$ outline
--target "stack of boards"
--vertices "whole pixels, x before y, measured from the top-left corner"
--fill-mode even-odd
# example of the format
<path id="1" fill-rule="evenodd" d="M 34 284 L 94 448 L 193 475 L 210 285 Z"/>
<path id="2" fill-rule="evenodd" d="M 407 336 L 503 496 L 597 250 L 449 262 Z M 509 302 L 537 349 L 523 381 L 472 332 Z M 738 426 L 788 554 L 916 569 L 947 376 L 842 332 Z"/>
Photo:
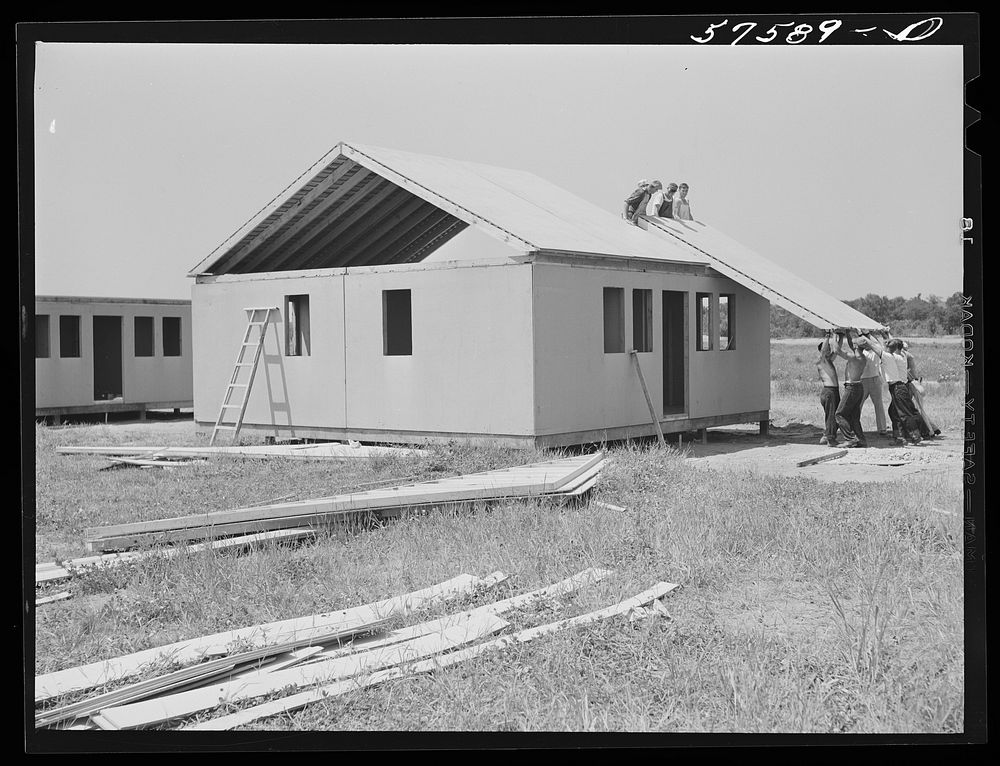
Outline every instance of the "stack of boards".
<path id="1" fill-rule="evenodd" d="M 619 615 L 640 616 L 652 613 L 642 609 L 678 587 L 664 581 L 626 600 L 592 612 L 492 638 L 509 625 L 499 615 L 540 601 L 565 595 L 613 575 L 610 571 L 592 568 L 554 584 L 462 612 L 391 630 L 387 622 L 428 606 L 496 587 L 509 578 L 500 571 L 481 578 L 466 574 L 417 591 L 349 609 L 242 628 L 147 650 L 35 677 L 36 728 L 109 729 L 146 728 L 188 719 L 182 729 L 224 730 L 407 675 L 429 672 L 545 635 Z M 203 717 L 236 702 L 243 708 L 219 717 Z M 77 701 L 59 705 L 59 698 L 71 694 Z M 262 704 L 253 700 L 285 694 Z"/>
<path id="2" fill-rule="evenodd" d="M 408 509 L 446 504 L 533 497 L 578 497 L 593 488 L 604 465 L 603 452 L 529 464 L 522 466 L 335 496 L 132 523 L 89 528 L 85 530 L 88 551 L 117 551 L 137 547 L 259 533 L 273 530 L 311 528 L 328 524 L 352 514 L 373 514 L 379 517 L 397 516 Z"/>

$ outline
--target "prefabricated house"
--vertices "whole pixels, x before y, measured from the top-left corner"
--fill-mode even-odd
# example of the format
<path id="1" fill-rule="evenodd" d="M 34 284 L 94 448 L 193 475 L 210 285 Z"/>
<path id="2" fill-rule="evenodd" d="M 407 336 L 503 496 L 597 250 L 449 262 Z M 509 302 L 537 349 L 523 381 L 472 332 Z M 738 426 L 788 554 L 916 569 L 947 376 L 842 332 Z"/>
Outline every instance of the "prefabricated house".
<path id="1" fill-rule="evenodd" d="M 195 420 L 206 428 L 242 415 L 241 428 L 273 436 L 386 442 L 487 441 L 520 446 L 561 446 L 652 435 L 735 423 L 767 423 L 769 416 L 769 301 L 774 301 L 821 327 L 881 328 L 878 324 L 700 222 L 649 218 L 638 227 L 529 173 L 490 166 L 342 142 L 300 177 L 306 182 L 293 185 L 192 270 Z M 435 261 L 431 254 L 470 226 L 507 246 L 508 254 Z M 261 335 L 247 320 L 263 320 L 263 346 L 245 404 L 228 386 L 237 379 L 235 362 L 254 367 L 241 352 Z"/>
<path id="2" fill-rule="evenodd" d="M 35 409 L 37 417 L 52 417 L 57 424 L 63 415 L 131 411 L 144 415 L 147 409 L 191 408 L 193 404 L 191 301 L 171 300 L 58 296 L 35 296 Z"/>

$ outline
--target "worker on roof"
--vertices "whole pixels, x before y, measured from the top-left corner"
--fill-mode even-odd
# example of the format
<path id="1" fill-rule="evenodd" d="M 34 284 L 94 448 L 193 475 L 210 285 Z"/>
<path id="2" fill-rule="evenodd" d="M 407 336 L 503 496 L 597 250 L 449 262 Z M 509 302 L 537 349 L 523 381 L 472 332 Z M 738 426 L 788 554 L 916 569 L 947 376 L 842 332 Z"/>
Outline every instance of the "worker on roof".
<path id="1" fill-rule="evenodd" d="M 693 220 L 691 212 L 690 204 L 687 199 L 687 195 L 689 191 L 689 186 L 686 182 L 682 182 L 677 189 L 678 196 L 672 200 L 672 217 L 679 220 Z"/>
<path id="2" fill-rule="evenodd" d="M 648 216 L 659 216 L 661 207 L 664 203 L 665 198 L 663 190 L 662 183 L 658 180 L 654 180 L 649 186 L 651 194 L 645 208 L 645 214 Z"/>
<path id="3" fill-rule="evenodd" d="M 638 225 L 637 222 L 638 215 L 645 211 L 645 207 L 648 201 L 650 194 L 650 182 L 644 179 L 638 182 L 637 187 L 626 199 L 624 204 L 623 217 L 625 220 L 634 225 Z"/>

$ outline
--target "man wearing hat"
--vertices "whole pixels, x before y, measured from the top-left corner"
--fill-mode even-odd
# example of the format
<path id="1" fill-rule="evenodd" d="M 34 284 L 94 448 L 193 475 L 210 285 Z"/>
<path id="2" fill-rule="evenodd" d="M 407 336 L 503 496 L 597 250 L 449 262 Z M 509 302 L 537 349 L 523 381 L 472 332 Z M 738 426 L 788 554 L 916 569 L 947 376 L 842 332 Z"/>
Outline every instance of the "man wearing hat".
<path id="1" fill-rule="evenodd" d="M 650 182 L 644 179 L 638 182 L 637 187 L 626 199 L 624 205 L 623 218 L 633 225 L 637 225 L 637 216 L 644 212 L 650 195 Z"/>

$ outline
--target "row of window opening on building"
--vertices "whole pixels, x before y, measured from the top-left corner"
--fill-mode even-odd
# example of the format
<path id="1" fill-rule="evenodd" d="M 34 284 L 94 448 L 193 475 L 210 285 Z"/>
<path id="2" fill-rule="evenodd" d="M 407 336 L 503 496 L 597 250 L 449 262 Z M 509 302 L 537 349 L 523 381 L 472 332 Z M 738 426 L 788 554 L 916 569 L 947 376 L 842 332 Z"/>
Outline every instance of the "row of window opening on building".
<path id="1" fill-rule="evenodd" d="M 81 315 L 63 314 L 58 317 L 59 358 L 79 358 L 81 354 Z M 154 328 L 154 316 L 134 316 L 134 357 L 155 357 Z M 182 356 L 181 333 L 181 317 L 162 317 L 162 357 L 178 357 Z M 49 358 L 51 354 L 51 338 L 50 314 L 37 314 L 35 318 L 35 358 Z"/>
<path id="2" fill-rule="evenodd" d="M 734 308 L 735 295 L 729 294 L 696 293 L 696 349 L 702 351 L 735 349 Z M 410 289 L 382 290 L 382 316 L 383 356 L 412 356 L 412 302 Z M 309 295 L 287 295 L 285 299 L 285 356 L 309 356 L 311 352 Z M 625 287 L 604 287 L 604 353 L 625 353 Z M 653 291 L 649 289 L 632 289 L 632 311 L 633 349 L 639 352 L 651 352 L 653 348 Z M 718 317 L 717 337 L 713 331 L 713 314 Z"/>
<path id="3" fill-rule="evenodd" d="M 696 350 L 700 351 L 725 350 L 735 350 L 735 296 L 730 294 L 696 293 Z M 630 349 L 626 347 L 626 308 L 625 287 L 605 287 L 603 291 L 604 326 L 604 353 L 624 353 Z M 653 352 L 653 290 L 637 288 L 631 290 L 632 326 L 632 350 L 639 352 Z M 713 317 L 717 317 L 717 334 L 713 330 Z"/>
<path id="4" fill-rule="evenodd" d="M 383 356 L 412 356 L 412 313 L 411 290 L 407 289 L 382 290 L 382 300 Z M 309 295 L 287 295 L 285 299 L 285 356 L 309 356 L 311 352 L 311 341 L 309 299 Z"/>

